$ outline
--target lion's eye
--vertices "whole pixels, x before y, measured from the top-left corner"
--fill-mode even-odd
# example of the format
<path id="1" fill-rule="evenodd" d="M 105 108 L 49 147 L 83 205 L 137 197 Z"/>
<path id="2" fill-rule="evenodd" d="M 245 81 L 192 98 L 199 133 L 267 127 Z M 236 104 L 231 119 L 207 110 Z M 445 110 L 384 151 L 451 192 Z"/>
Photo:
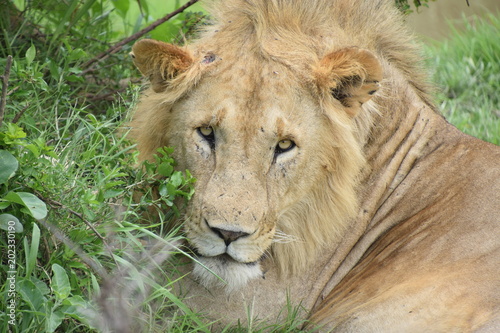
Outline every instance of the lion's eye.
<path id="1" fill-rule="evenodd" d="M 201 135 L 205 137 L 208 137 L 213 135 L 213 129 L 210 127 L 200 127 L 198 129 Z"/>
<path id="2" fill-rule="evenodd" d="M 280 141 L 279 141 L 276 147 L 275 152 L 276 154 L 280 154 L 288 151 L 294 148 L 295 147 L 295 143 L 291 140 L 289 139 L 284 139 Z"/>
<path id="3" fill-rule="evenodd" d="M 214 148 L 215 144 L 215 136 L 213 128 L 208 126 L 205 126 L 197 128 L 198 133 L 208 142 L 212 149 Z"/>

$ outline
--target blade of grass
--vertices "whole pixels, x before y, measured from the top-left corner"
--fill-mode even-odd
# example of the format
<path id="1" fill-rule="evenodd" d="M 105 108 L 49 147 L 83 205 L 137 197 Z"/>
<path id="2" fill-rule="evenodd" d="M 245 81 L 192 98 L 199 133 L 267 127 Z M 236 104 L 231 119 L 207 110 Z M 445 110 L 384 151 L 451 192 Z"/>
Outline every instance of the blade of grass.
<path id="1" fill-rule="evenodd" d="M 26 271 L 25 276 L 28 280 L 33 271 L 36 264 L 39 246 L 40 238 L 40 230 L 35 222 L 33 224 L 32 237 L 30 246 L 26 236 L 23 241 L 24 243 L 26 266 Z"/>

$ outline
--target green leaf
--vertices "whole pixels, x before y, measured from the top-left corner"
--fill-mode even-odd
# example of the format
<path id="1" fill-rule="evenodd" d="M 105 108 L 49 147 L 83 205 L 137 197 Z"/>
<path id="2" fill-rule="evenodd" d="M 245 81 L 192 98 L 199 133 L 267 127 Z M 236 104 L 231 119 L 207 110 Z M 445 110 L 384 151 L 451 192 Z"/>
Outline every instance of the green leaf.
<path id="1" fill-rule="evenodd" d="M 25 138 L 27 135 L 23 130 L 22 128 L 15 124 L 11 123 L 6 123 L 7 129 L 4 133 L 0 133 L 3 135 L 1 137 L 3 141 L 3 144 L 10 145 L 19 145 L 21 141 L 19 140 Z"/>
<path id="2" fill-rule="evenodd" d="M 167 188 L 167 193 L 169 197 L 175 198 L 175 197 L 177 193 L 177 186 L 173 184 L 169 183 L 168 182 L 166 186 Z"/>
<path id="3" fill-rule="evenodd" d="M 92 288 L 96 294 L 99 294 L 100 292 L 100 286 L 95 275 L 91 273 Z"/>
<path id="4" fill-rule="evenodd" d="M 165 184 L 160 184 L 159 188 L 158 188 L 160 196 L 164 197 L 168 195 L 167 185 Z"/>
<path id="5" fill-rule="evenodd" d="M 158 164 L 158 168 L 157 170 L 158 174 L 163 176 L 168 177 L 172 174 L 173 170 L 173 166 L 169 163 L 165 162 Z"/>
<path id="6" fill-rule="evenodd" d="M 40 151 L 38 147 L 34 144 L 26 144 L 24 147 L 31 151 L 36 158 L 39 158 L 40 156 Z"/>
<path id="7" fill-rule="evenodd" d="M 123 181 L 111 181 L 104 184 L 104 188 L 107 189 L 112 189 L 114 187 L 119 186 L 125 184 L 125 182 Z M 119 174 L 121 175 L 119 176 L 127 176 L 125 175 Z"/>
<path id="8" fill-rule="evenodd" d="M 45 325 L 45 332 L 54 332 L 60 325 L 65 316 L 63 312 L 59 310 L 50 309 L 48 313 L 47 313 Z"/>
<path id="9" fill-rule="evenodd" d="M 118 190 L 112 189 L 104 192 L 104 199 L 108 199 L 116 197 L 120 195 L 125 192 L 122 190 Z"/>
<path id="10" fill-rule="evenodd" d="M 23 232 L 23 226 L 16 217 L 10 214 L 0 214 L 0 229 L 2 229 L 8 231 L 13 231 L 17 233 L 19 233 Z"/>
<path id="11" fill-rule="evenodd" d="M 86 57 L 87 55 L 87 54 L 83 49 L 79 48 L 78 48 L 71 51 L 68 58 L 71 61 L 78 60 Z M 77 73 L 76 71 L 82 72 L 81 71 L 81 69 L 72 68 L 69 70 L 76 74 Z"/>
<path id="12" fill-rule="evenodd" d="M 28 243 L 26 236 L 23 241 L 25 250 L 26 262 L 26 277 L 29 277 L 35 266 L 37 258 L 40 239 L 40 230 L 34 222 L 33 225 L 32 236 L 31 247 Z"/>
<path id="13" fill-rule="evenodd" d="M 88 300 L 85 299 L 81 296 L 75 295 L 77 296 L 72 296 L 67 298 L 63 303 L 64 305 L 68 305 L 78 307 L 84 308 L 91 307 L 91 306 Z"/>
<path id="14" fill-rule="evenodd" d="M 18 162 L 16 158 L 9 152 L 5 150 L 0 150 L 0 184 L 2 184 L 6 182 L 14 175 L 18 168 L 19 163 Z"/>
<path id="15" fill-rule="evenodd" d="M 31 45 L 29 49 L 27 50 L 26 55 L 26 60 L 28 65 L 30 65 L 33 61 L 36 55 L 36 49 L 34 45 Z"/>
<path id="16" fill-rule="evenodd" d="M 25 192 L 10 192 L 2 199 L 12 202 L 23 205 L 28 209 L 30 215 L 37 219 L 37 220 L 45 218 L 47 214 L 47 208 L 45 203 L 33 194 Z"/>
<path id="17" fill-rule="evenodd" d="M 60 79 L 61 73 L 61 69 L 58 65 L 54 60 L 50 60 L 49 64 L 48 62 L 49 68 L 49 70 L 53 79 L 57 81 L 61 80 Z"/>
<path id="18" fill-rule="evenodd" d="M 63 300 L 67 298 L 71 292 L 71 288 L 68 276 L 64 268 L 57 264 L 53 264 L 52 267 L 53 273 L 53 277 L 51 283 L 51 287 L 55 294 L 57 298 Z"/>
<path id="19" fill-rule="evenodd" d="M 37 288 L 44 296 L 50 294 L 51 292 L 50 288 L 49 288 L 45 282 L 41 280 L 36 277 L 32 276 L 31 278 L 30 276 L 30 281 L 34 283 Z"/>
<path id="20" fill-rule="evenodd" d="M 115 8 L 117 9 L 117 13 L 124 19 L 125 19 L 130 6 L 130 0 L 112 0 L 112 2 Z"/>
<path id="21" fill-rule="evenodd" d="M 173 186 L 178 187 L 183 183 L 183 180 L 182 173 L 179 171 L 175 172 L 174 172 L 170 179 L 170 182 Z"/>
<path id="22" fill-rule="evenodd" d="M 23 279 L 17 283 L 17 288 L 19 293 L 25 302 L 35 311 L 46 313 L 44 309 L 47 300 L 37 286 L 31 281 L 27 279 Z"/>
<path id="23" fill-rule="evenodd" d="M 90 315 L 96 311 L 96 310 L 89 301 L 80 296 L 71 296 L 64 300 L 60 309 L 65 315 L 76 319 L 92 328 L 93 327 L 91 323 L 94 322 L 94 318 Z"/>
<path id="24" fill-rule="evenodd" d="M 80 262 L 76 261 L 69 261 L 67 264 L 68 267 L 80 269 L 84 269 L 84 270 L 88 268 L 86 265 Z M 74 252 L 70 249 L 67 247 L 65 248 L 67 249 L 66 251 L 71 253 L 67 255 L 67 256 L 71 258 L 74 254 Z"/>

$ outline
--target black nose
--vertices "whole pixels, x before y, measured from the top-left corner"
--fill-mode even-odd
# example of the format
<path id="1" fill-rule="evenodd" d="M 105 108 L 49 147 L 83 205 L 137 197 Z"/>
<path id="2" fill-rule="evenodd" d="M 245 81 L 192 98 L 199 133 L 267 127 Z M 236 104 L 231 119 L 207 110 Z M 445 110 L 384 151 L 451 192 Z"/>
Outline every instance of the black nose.
<path id="1" fill-rule="evenodd" d="M 221 238 L 223 239 L 227 247 L 231 242 L 232 242 L 242 237 L 248 236 L 249 234 L 245 232 L 231 231 L 218 228 L 209 227 L 215 233 Z"/>

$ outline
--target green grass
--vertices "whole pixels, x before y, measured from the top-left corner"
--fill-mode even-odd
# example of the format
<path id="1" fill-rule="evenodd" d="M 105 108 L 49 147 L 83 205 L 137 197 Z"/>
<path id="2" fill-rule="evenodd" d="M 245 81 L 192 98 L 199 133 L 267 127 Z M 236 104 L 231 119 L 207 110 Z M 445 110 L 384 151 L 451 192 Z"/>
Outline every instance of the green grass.
<path id="1" fill-rule="evenodd" d="M 500 14 L 487 16 L 484 20 L 476 19 L 466 24 L 465 30 L 459 32 L 455 29 L 450 39 L 427 47 L 431 65 L 435 70 L 434 81 L 438 84 L 440 91 L 436 96 L 440 107 L 447 120 L 466 133 L 479 138 L 500 145 L 500 34 Z"/>
<path id="2" fill-rule="evenodd" d="M 200 315 L 191 312 L 170 290 L 175 258 L 165 258 L 158 249 L 170 248 L 175 254 L 179 237 L 167 230 L 176 212 L 173 198 L 191 197 L 193 180 L 189 173 L 173 173 L 174 162 L 165 151 L 159 152 L 157 163 L 138 167 L 133 144 L 127 140 L 127 115 L 138 97 L 141 83 L 127 78 L 139 76 L 127 57 L 127 50 L 111 56 L 99 65 L 98 70 L 86 71 L 83 63 L 107 48 L 110 40 L 120 37 L 96 1 L 70 2 L 75 16 L 63 6 L 48 14 L 43 10 L 52 6 L 33 7 L 23 25 L 11 30 L 2 22 L 0 37 L 0 70 L 3 75 L 6 54 L 14 55 L 4 122 L 0 128 L 0 250 L 2 257 L 0 276 L 0 332 L 93 332 L 98 324 L 90 319 L 102 314 L 93 298 L 100 290 L 115 296 L 118 292 L 138 306 L 129 308 L 108 299 L 105 305 L 119 315 L 124 311 L 138 323 L 152 331 L 187 332 L 209 332 L 208 327 Z M 445 116 L 462 130 L 479 138 L 500 144 L 500 64 L 499 17 L 490 16 L 485 22 L 474 21 L 465 33 L 455 34 L 452 39 L 428 48 L 430 61 L 436 69 L 435 78 L 442 90 L 437 97 Z M 297 314 L 304 310 L 289 304 L 286 318 L 277 318 L 275 322 L 263 322 L 249 316 L 248 324 L 226 328 L 225 332 L 299 332 L 302 322 Z M 13 276 L 10 271 L 15 271 L 15 326 L 9 326 L 10 285 L 7 278 Z M 160 222 L 153 225 L 143 220 L 145 212 L 156 214 Z M 161 194 L 158 198 L 147 189 L 158 185 Z M 132 194 L 137 191 L 144 192 L 139 202 L 133 201 Z M 8 261 L 7 250 L 14 252 L 15 265 Z M 107 278 L 115 282 L 114 289 L 103 283 Z M 74 20 L 69 25 L 61 24 L 68 15 Z M 147 260 L 144 253 L 157 255 L 153 261 Z M 184 23 L 180 17 L 174 24 L 184 28 Z M 158 175 L 167 180 L 158 181 Z"/>

